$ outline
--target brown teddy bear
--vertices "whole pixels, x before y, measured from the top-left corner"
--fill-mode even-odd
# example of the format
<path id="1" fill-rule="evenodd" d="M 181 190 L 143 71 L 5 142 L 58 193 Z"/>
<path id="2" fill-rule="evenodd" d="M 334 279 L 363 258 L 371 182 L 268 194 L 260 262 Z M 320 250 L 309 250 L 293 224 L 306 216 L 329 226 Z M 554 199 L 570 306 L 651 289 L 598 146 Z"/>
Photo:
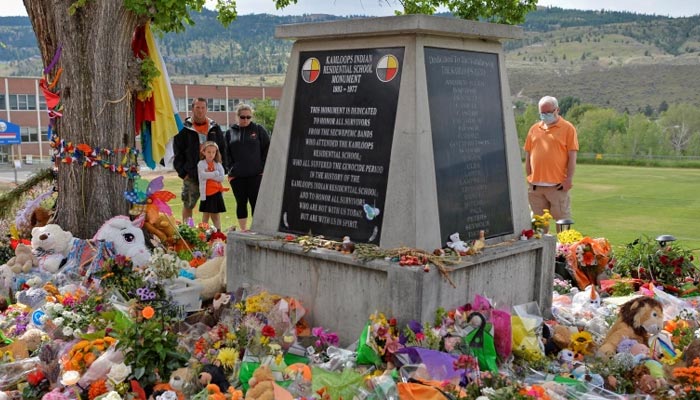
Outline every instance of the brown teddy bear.
<path id="1" fill-rule="evenodd" d="M 274 379 L 272 371 L 268 365 L 262 365 L 254 371 L 253 376 L 249 381 L 250 387 L 246 394 L 245 400 L 275 400 L 274 389 Z"/>
<path id="2" fill-rule="evenodd" d="M 143 229 L 159 239 L 162 243 L 169 244 L 173 243 L 176 230 L 176 224 L 174 218 L 163 213 L 159 213 L 155 216 L 148 214 L 143 225 Z"/>
<path id="3" fill-rule="evenodd" d="M 13 257 L 6 263 L 15 274 L 21 273 L 25 273 L 29 272 L 32 268 L 38 264 L 36 257 L 33 255 L 31 247 L 22 243 L 17 245 L 15 252 L 15 257 Z"/>
<path id="4" fill-rule="evenodd" d="M 598 356 L 609 357 L 615 354 L 619 343 L 624 339 L 632 339 L 638 341 L 639 343 L 646 344 L 650 336 L 658 333 L 663 328 L 663 310 L 662 305 L 659 301 L 649 297 L 639 297 L 629 301 L 621 306 L 617 320 L 609 330 L 603 343 L 598 350 Z"/>

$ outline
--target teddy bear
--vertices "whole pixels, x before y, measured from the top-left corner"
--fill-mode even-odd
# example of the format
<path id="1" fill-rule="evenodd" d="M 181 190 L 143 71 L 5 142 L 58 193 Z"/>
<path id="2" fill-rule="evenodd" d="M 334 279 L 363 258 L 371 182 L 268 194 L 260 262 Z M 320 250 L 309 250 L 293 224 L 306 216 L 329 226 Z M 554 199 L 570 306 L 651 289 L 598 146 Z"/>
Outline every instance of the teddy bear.
<path id="1" fill-rule="evenodd" d="M 195 269 L 195 282 L 199 283 L 203 288 L 200 294 L 201 300 L 210 300 L 214 298 L 217 293 L 223 292 L 226 286 L 226 256 L 219 256 L 210 259 Z"/>
<path id="2" fill-rule="evenodd" d="M 163 243 L 169 244 L 173 242 L 176 231 L 176 224 L 172 216 L 169 216 L 163 213 L 159 213 L 153 217 L 148 214 L 142 228 L 147 232 L 156 237 Z"/>
<path id="3" fill-rule="evenodd" d="M 63 261 L 69 253 L 73 244 L 73 236 L 71 232 L 63 230 L 59 225 L 53 224 L 48 224 L 42 227 L 36 227 L 32 229 L 31 247 L 34 254 L 37 258 L 37 263 L 40 270 L 44 272 L 54 273 L 58 271 Z"/>
<path id="4" fill-rule="evenodd" d="M 650 297 L 643 296 L 630 300 L 621 306 L 617 320 L 609 330 L 604 341 L 598 350 L 597 356 L 608 358 L 615 354 L 619 343 L 624 339 L 633 339 L 643 344 L 647 344 L 650 337 L 660 332 L 663 326 L 663 308 L 661 303 L 657 300 Z"/>
<path id="5" fill-rule="evenodd" d="M 20 273 L 26 273 L 30 271 L 33 267 L 37 265 L 37 259 L 32 252 L 32 248 L 29 246 L 19 242 L 15 250 L 15 257 L 13 257 L 7 261 L 7 265 L 9 266 L 13 273 L 17 274 Z"/>
<path id="6" fill-rule="evenodd" d="M 245 400 L 274 400 L 275 396 L 274 379 L 272 371 L 268 365 L 262 365 L 255 370 L 249 381 L 249 388 L 246 394 Z"/>

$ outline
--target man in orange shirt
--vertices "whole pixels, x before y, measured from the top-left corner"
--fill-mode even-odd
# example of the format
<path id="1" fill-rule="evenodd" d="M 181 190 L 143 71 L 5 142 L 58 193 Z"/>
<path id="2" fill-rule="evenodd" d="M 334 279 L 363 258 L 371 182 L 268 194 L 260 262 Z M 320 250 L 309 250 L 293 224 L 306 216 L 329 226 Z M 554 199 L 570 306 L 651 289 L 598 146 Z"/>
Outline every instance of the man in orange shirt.
<path id="1" fill-rule="evenodd" d="M 579 148 L 576 130 L 574 126 L 559 115 L 558 100 L 548 95 L 539 100 L 540 122 L 535 123 L 530 129 L 525 142 L 527 180 L 529 184 L 528 197 L 532 212 L 537 215 L 542 215 L 544 209 L 548 209 L 555 220 L 571 218 L 570 200 L 569 191 L 572 187 L 577 155 Z"/>

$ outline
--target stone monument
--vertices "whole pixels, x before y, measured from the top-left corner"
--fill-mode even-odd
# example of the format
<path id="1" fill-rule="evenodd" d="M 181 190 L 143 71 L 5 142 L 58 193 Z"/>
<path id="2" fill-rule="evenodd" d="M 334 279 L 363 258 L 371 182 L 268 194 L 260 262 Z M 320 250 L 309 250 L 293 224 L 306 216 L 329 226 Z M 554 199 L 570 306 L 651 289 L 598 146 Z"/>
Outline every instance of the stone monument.
<path id="1" fill-rule="evenodd" d="M 311 309 L 312 323 L 340 331 L 347 341 L 355 339 L 371 311 L 379 310 L 403 320 L 431 320 L 436 307 L 451 308 L 466 303 L 478 293 L 507 306 L 536 300 L 546 314 L 551 304 L 551 288 L 554 265 L 554 240 L 550 236 L 538 241 L 518 241 L 521 231 L 531 226 L 522 164 L 510 99 L 501 40 L 520 37 L 522 28 L 433 16 L 413 15 L 278 26 L 276 37 L 295 39 L 252 228 L 255 233 L 233 233 L 229 236 L 228 289 L 257 284 L 273 292 L 297 297 Z M 354 242 L 371 243 L 386 248 L 409 246 L 430 251 L 444 246 L 454 232 L 464 240 L 476 239 L 483 230 L 490 246 L 481 254 L 467 257 L 449 274 L 456 287 L 452 287 L 437 272 L 425 273 L 422 268 L 404 268 L 385 260 L 362 263 L 351 256 L 328 250 L 303 251 L 300 246 L 273 239 L 287 234 L 313 234 L 336 240 L 348 235 Z"/>

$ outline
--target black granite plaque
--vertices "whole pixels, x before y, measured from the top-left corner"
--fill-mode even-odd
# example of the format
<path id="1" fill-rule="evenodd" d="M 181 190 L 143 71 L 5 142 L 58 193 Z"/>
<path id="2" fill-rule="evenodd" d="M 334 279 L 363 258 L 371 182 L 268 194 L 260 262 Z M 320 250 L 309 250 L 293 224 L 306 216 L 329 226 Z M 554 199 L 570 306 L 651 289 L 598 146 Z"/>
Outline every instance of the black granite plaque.
<path id="1" fill-rule="evenodd" d="M 320 235 L 337 240 L 347 235 L 355 242 L 378 243 L 380 239 L 389 165 L 396 115 L 404 47 L 301 52 L 284 189 L 280 231 L 294 233 Z"/>
<path id="2" fill-rule="evenodd" d="M 459 232 L 462 240 L 477 239 L 480 230 L 484 230 L 487 238 L 513 233 L 513 227 L 505 145 L 505 135 L 498 54 L 425 47 L 425 64 L 434 155 L 441 236 L 444 244 L 452 233 Z"/>

